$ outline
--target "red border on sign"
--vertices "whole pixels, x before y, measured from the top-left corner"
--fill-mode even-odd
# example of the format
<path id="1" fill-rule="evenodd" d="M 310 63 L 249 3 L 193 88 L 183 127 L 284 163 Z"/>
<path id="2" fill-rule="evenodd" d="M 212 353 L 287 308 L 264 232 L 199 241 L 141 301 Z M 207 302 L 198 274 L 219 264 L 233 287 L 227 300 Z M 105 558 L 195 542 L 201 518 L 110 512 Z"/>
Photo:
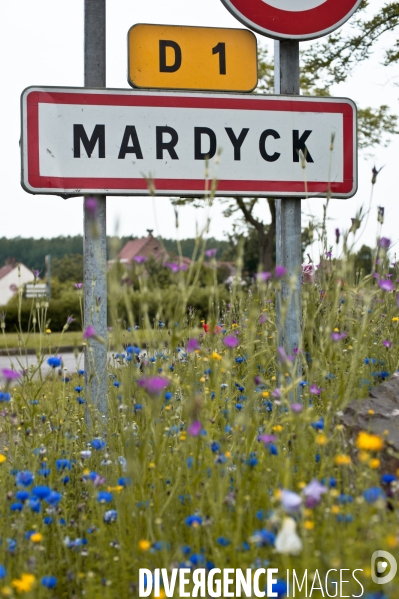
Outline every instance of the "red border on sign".
<path id="1" fill-rule="evenodd" d="M 261 28 L 274 33 L 289 36 L 311 35 L 331 29 L 338 23 L 345 19 L 357 4 L 357 0 L 328 0 L 321 5 L 315 8 L 303 11 L 293 12 L 279 9 L 269 5 L 266 0 L 227 0 L 227 3 L 244 17 Z"/>
<path id="2" fill-rule="evenodd" d="M 328 182 L 308 182 L 307 191 L 311 194 L 326 194 L 329 188 L 333 194 L 349 194 L 353 189 L 354 146 L 353 125 L 353 110 L 350 104 L 343 102 L 284 100 L 275 99 L 266 101 L 252 96 L 248 98 L 162 95 L 95 93 L 54 92 L 32 91 L 27 96 L 27 133 L 28 167 L 27 180 L 33 190 L 54 189 L 56 193 L 76 194 L 76 190 L 82 191 L 96 189 L 117 190 L 128 195 L 129 191 L 148 191 L 148 184 L 144 178 L 65 178 L 41 176 L 39 160 L 39 103 L 109 106 L 182 107 L 187 108 L 232 109 L 273 110 L 284 111 L 336 113 L 343 115 L 343 140 L 344 174 L 342 182 L 328 184 Z M 262 192 L 305 193 L 304 181 L 268 181 L 218 180 L 217 192 L 258 193 Z M 204 192 L 205 184 L 204 179 L 154 179 L 155 190 L 170 192 Z"/>

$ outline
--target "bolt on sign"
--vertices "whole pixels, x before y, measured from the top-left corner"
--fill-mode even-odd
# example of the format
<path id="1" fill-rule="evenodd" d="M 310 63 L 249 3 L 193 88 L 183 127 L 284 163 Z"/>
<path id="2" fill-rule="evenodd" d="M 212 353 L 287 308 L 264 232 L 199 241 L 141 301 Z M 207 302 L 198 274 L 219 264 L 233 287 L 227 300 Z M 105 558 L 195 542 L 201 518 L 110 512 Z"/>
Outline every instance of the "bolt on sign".
<path id="1" fill-rule="evenodd" d="M 111 195 L 145 195 L 149 193 L 147 179 L 152 178 L 157 195 L 177 195 L 196 196 L 205 192 L 204 161 L 210 158 L 212 171 L 217 179 L 216 195 L 220 196 L 299 197 L 313 196 L 324 197 L 331 192 L 334 197 L 347 198 L 355 194 L 357 185 L 356 107 L 349 99 L 216 94 L 117 90 L 107 89 L 27 88 L 22 95 L 22 185 L 27 192 L 65 195 L 69 196 L 96 193 Z M 334 135 L 334 149 L 329 150 Z M 219 165 L 211 160 L 217 157 Z"/>
<path id="2" fill-rule="evenodd" d="M 128 83 L 134 87 L 149 89 L 177 89 L 217 91 L 250 92 L 254 90 L 258 82 L 257 65 L 257 43 L 255 35 L 250 31 L 242 29 L 234 29 L 180 26 L 137 24 L 128 31 Z"/>

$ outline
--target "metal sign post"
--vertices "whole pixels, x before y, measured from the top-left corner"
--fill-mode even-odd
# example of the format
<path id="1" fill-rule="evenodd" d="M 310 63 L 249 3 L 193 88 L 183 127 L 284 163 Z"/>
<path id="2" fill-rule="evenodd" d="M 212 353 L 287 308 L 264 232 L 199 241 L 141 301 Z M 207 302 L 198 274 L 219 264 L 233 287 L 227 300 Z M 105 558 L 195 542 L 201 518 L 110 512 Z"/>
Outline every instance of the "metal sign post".
<path id="1" fill-rule="evenodd" d="M 93 326 L 98 336 L 104 338 L 104 344 L 92 338 L 85 348 L 85 388 L 87 400 L 95 405 L 101 414 L 107 415 L 107 298 L 106 263 L 106 195 L 97 195 L 96 215 L 84 205 L 84 327 Z M 106 84 L 106 0 L 84 0 L 84 87 L 93 87 L 104 88 Z"/>
<path id="2" fill-rule="evenodd" d="M 277 297 L 278 347 L 284 347 L 288 354 L 292 354 L 294 349 L 299 347 L 301 334 L 302 316 L 301 283 L 301 200 L 296 198 L 276 199 L 276 260 L 278 265 L 285 266 L 288 271 L 287 276 L 288 280 L 282 283 L 281 292 Z M 275 94 L 298 95 L 300 90 L 299 69 L 299 42 L 291 40 L 275 41 Z M 283 323 L 281 315 L 282 304 L 286 301 L 289 296 L 291 297 Z M 295 277 L 295 287 L 291 289 L 290 284 L 292 277 Z"/>

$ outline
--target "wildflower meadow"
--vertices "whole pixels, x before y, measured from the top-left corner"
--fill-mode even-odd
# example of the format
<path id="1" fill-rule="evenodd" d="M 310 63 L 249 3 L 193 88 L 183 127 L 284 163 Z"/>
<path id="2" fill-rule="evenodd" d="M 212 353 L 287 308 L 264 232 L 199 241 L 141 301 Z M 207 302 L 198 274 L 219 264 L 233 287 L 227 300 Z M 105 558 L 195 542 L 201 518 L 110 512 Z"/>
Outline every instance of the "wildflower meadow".
<path id="1" fill-rule="evenodd" d="M 156 307 L 156 317 L 149 316 L 146 260 L 135 260 L 135 285 L 143 300 L 132 308 L 125 273 L 115 269 L 110 288 L 108 337 L 99 341 L 108 345 L 108 406 L 106 415 L 96 411 L 97 398 L 86 395 L 83 368 L 67 369 L 55 346 L 45 355 L 48 301 L 34 298 L 27 332 L 36 345 L 37 363 L 27 366 L 23 343 L 2 372 L 0 424 L 0 595 L 6 597 L 62 598 L 139 597 L 139 569 L 144 568 L 158 578 L 158 588 L 150 597 L 186 596 L 177 589 L 171 594 L 159 572 L 180 569 L 196 570 L 277 568 L 279 572 L 272 589 L 278 597 L 364 596 L 370 599 L 399 597 L 394 581 L 381 588 L 372 581 L 370 559 L 375 548 L 386 550 L 399 559 L 397 472 L 384 471 L 381 458 L 388 441 L 366 429 L 353 436 L 339 418 L 348 401 L 364 399 L 372 388 L 398 371 L 399 313 L 397 289 L 399 270 L 384 234 L 380 211 L 381 232 L 373 254 L 374 273 L 366 276 L 355 268 L 352 250 L 362 219 L 354 219 L 350 230 L 336 230 L 337 246 L 328 247 L 323 226 L 319 230 L 321 253 L 296 276 L 302 276 L 302 342 L 290 355 L 277 342 L 276 303 L 283 281 L 295 290 L 295 282 L 279 264 L 272 272 L 259 272 L 255 279 L 242 286 L 242 255 L 237 257 L 237 276 L 222 298 L 216 278 L 216 255 L 198 238 L 197 260 L 188 266 L 177 261 L 168 265 L 174 278 L 175 300 L 165 305 L 156 289 L 151 291 Z M 207 318 L 201 318 L 189 302 L 206 252 L 209 263 Z M 307 575 L 302 592 L 287 583 L 286 571 L 294 571 L 300 581 Z M 95 324 L 81 333 L 88 348 L 96 339 Z M 1 315 L 2 335 L 7 335 L 7 315 Z M 123 319 L 117 312 L 123 300 L 125 304 Z M 284 320 L 289 303 L 281 308 Z M 83 293 L 78 282 L 75 293 Z"/>

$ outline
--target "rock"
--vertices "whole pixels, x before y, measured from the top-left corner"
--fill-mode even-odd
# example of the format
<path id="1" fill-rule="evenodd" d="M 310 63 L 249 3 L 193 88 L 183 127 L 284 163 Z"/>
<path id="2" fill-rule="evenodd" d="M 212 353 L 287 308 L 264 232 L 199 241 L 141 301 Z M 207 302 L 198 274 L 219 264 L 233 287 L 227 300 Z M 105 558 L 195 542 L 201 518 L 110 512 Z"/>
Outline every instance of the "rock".
<path id="1" fill-rule="evenodd" d="M 339 413 L 340 423 L 347 429 L 350 439 L 355 443 L 359 431 L 365 431 L 371 434 L 375 434 L 383 438 L 385 442 L 385 448 L 379 454 L 383 471 L 395 474 L 399 467 L 399 373 L 395 373 L 392 378 L 372 389 L 368 398 L 350 402 L 343 411 Z"/>

